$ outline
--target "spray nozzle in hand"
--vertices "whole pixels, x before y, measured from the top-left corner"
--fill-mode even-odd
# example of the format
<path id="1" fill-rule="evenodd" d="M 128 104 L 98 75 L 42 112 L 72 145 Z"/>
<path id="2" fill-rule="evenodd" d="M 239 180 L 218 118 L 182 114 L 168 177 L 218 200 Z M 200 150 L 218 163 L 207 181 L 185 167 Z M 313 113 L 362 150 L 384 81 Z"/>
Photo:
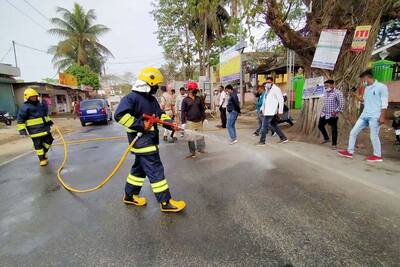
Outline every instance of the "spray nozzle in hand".
<path id="1" fill-rule="evenodd" d="M 144 114 L 143 113 L 143 118 L 145 121 L 145 128 L 147 128 L 146 125 L 150 128 L 155 124 L 160 124 L 167 127 L 171 128 L 176 131 L 183 130 L 183 129 L 176 124 L 176 123 L 164 121 L 154 115 Z"/>

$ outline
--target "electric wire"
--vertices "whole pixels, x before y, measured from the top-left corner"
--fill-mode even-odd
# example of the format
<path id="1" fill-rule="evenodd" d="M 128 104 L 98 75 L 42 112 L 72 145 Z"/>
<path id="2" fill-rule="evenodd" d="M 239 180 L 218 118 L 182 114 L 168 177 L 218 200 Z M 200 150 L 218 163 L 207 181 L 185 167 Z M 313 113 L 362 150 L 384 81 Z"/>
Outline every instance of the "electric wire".
<path id="1" fill-rule="evenodd" d="M 44 53 L 49 54 L 51 54 L 47 51 L 36 48 L 32 47 L 28 45 L 23 44 L 15 42 L 15 44 L 21 47 L 27 48 L 33 50 Z"/>
<path id="2" fill-rule="evenodd" d="M 39 10 L 33 5 L 28 1 L 26 0 L 22 0 L 27 4 L 33 9 L 41 16 L 47 21 L 49 21 L 49 18 L 46 16 Z"/>
<path id="3" fill-rule="evenodd" d="M 12 45 L 8 50 L 2 57 L 0 60 L 0 62 L 3 62 L 4 58 L 5 59 L 12 49 Z"/>
<path id="4" fill-rule="evenodd" d="M 14 8 L 19 12 L 24 15 L 24 16 L 28 18 L 38 26 L 47 31 L 47 28 L 45 27 L 39 23 L 34 19 L 23 11 L 13 4 L 8 0 L 5 0 L 8 4 Z"/>

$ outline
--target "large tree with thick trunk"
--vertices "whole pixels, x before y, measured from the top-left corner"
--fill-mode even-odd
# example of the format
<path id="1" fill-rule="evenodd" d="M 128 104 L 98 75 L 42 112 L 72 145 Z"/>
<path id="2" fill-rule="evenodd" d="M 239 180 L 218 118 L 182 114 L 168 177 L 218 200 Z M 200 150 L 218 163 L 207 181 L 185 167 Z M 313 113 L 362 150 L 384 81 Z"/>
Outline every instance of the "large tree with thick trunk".
<path id="1" fill-rule="evenodd" d="M 295 51 L 298 58 L 302 61 L 307 77 L 323 75 L 327 78 L 333 78 L 346 95 L 348 100 L 344 114 L 345 120 L 349 126 L 356 113 L 356 108 L 350 96 L 351 88 L 357 85 L 359 73 L 366 68 L 378 34 L 382 21 L 400 17 L 400 1 L 396 0 L 320 0 L 316 1 L 306 0 L 260 0 L 256 1 L 245 0 L 247 9 L 247 14 L 251 15 L 258 14 L 261 18 L 275 33 L 285 47 Z M 334 71 L 318 69 L 312 69 L 311 65 L 319 38 L 322 29 L 346 29 L 347 33 Z M 316 122 L 321 105 L 319 101 L 314 99 L 306 102 L 304 106 L 300 122 L 301 130 L 308 134 L 317 134 Z M 359 53 L 355 53 L 350 51 L 354 31 L 357 25 L 373 25 L 368 40 L 366 51 Z M 294 8 L 303 11 L 302 27 L 296 30 L 287 18 Z"/>

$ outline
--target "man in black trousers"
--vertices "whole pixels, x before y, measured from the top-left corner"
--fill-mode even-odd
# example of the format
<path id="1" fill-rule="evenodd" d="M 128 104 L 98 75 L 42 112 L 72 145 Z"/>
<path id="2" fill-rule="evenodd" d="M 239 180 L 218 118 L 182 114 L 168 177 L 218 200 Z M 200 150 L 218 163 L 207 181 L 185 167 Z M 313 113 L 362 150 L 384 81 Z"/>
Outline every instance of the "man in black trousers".
<path id="1" fill-rule="evenodd" d="M 344 104 L 344 100 L 342 92 L 335 88 L 334 80 L 328 80 L 324 82 L 325 91 L 324 96 L 323 102 L 324 100 L 324 105 L 320 117 L 318 127 L 321 132 L 323 136 L 324 140 L 322 144 L 328 143 L 330 141 L 329 136 L 325 128 L 326 123 L 331 126 L 332 132 L 332 149 L 336 150 L 337 146 L 338 127 L 337 126 L 339 113 L 343 112 Z"/>

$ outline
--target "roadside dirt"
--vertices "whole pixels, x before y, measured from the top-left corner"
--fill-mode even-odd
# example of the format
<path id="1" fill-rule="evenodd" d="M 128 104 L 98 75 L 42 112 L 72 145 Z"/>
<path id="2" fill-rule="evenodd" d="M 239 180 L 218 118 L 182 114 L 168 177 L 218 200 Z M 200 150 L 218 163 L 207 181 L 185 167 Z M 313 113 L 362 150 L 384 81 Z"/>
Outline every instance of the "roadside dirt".
<path id="1" fill-rule="evenodd" d="M 32 140 L 28 137 L 20 136 L 16 128 L 16 123 L 14 120 L 12 126 L 5 126 L 4 124 L 0 124 L 0 164 L 10 159 L 23 153 L 32 151 Z M 65 116 L 61 117 L 52 117 L 53 120 L 65 135 L 66 134 L 73 132 L 81 128 L 79 119 L 75 119 L 71 116 Z M 58 135 L 54 134 L 52 135 L 56 137 Z"/>
<path id="2" fill-rule="evenodd" d="M 384 158 L 400 159 L 400 145 L 395 145 L 395 134 L 392 126 L 392 120 L 386 120 L 385 124 L 381 128 L 380 133 L 380 137 L 382 148 L 382 153 Z M 300 114 L 299 110 L 294 110 L 292 113 L 293 120 L 295 124 L 292 128 L 285 124 L 280 125 L 280 126 L 290 140 L 315 144 L 319 144 L 322 140 L 322 136 L 317 137 L 304 135 L 300 133 L 298 127 L 296 127 L 296 121 Z M 359 134 L 357 141 L 356 153 L 363 155 L 372 155 L 372 148 L 369 135 L 369 129 L 365 129 Z M 249 125 L 249 127 L 253 126 L 255 131 L 257 124 L 255 111 L 245 111 L 242 116 L 239 117 L 240 122 Z M 339 128 L 338 149 L 347 149 L 349 133 L 351 129 L 345 130 Z M 326 126 L 329 135 L 331 135 L 331 131 L 329 126 Z M 329 147 L 329 143 L 323 146 Z"/>

